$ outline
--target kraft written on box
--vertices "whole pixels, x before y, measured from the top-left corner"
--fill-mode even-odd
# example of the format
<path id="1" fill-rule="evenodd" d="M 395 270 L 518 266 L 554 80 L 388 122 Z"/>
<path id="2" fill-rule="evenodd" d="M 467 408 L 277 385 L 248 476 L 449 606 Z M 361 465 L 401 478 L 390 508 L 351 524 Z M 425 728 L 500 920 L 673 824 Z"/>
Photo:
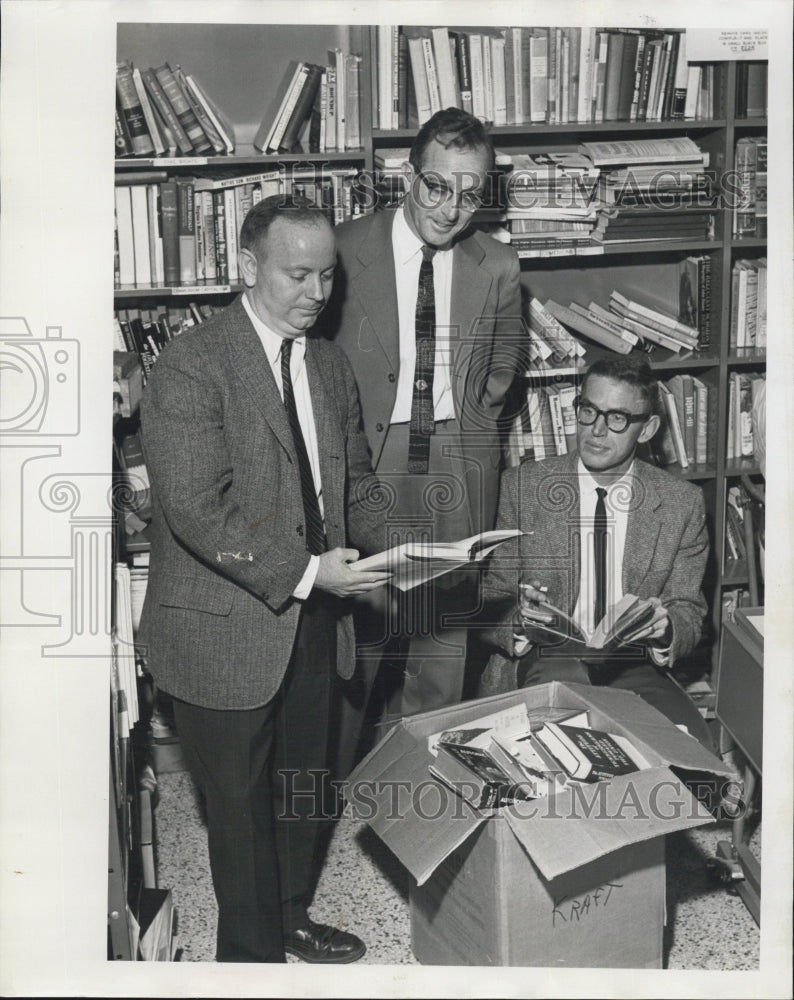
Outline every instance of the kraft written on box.
<path id="1" fill-rule="evenodd" d="M 354 770 L 347 785 L 348 810 L 369 824 L 413 876 L 410 893 L 412 951 L 422 964 L 548 966 L 583 968 L 661 968 L 665 904 L 664 834 L 715 822 L 691 782 L 698 778 L 723 782 L 732 776 L 722 762 L 640 698 L 629 692 L 554 682 L 403 719 Z M 588 711 L 590 726 L 628 737 L 652 766 L 606 782 L 562 786 L 547 799 L 515 802 L 498 810 L 478 810 L 432 777 L 428 736 L 518 704 Z M 680 775 L 688 776 L 691 791 Z"/>

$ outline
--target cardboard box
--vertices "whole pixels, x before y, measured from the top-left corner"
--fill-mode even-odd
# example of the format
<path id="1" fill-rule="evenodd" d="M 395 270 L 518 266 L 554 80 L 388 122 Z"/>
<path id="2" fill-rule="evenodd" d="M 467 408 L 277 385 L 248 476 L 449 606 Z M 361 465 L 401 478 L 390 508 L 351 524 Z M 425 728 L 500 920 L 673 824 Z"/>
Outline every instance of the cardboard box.
<path id="1" fill-rule="evenodd" d="M 350 813 L 368 823 L 413 875 L 410 898 L 413 953 L 424 964 L 661 968 L 665 897 L 664 834 L 713 822 L 711 813 L 686 786 L 679 774 L 731 776 L 721 761 L 632 692 L 554 682 L 403 719 L 350 775 L 347 792 Z M 427 746 L 427 736 L 518 704 L 588 711 L 591 726 L 629 737 L 652 767 L 604 782 L 563 786 L 547 799 L 513 803 L 496 811 L 478 810 L 431 777 L 428 769 L 434 758 Z"/>

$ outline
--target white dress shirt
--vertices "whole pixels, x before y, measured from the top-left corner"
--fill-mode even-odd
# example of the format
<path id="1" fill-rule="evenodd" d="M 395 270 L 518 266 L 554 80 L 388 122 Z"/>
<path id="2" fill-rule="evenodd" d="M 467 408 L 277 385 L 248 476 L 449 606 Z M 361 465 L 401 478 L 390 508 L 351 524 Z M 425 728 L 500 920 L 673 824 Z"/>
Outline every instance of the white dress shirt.
<path id="1" fill-rule="evenodd" d="M 318 443 L 305 359 L 306 355 L 306 344 L 305 335 L 294 338 L 290 361 L 290 371 L 298 417 L 308 455 L 321 513 L 324 514 Z M 284 338 L 272 330 L 257 317 L 250 304 L 247 295 L 243 295 L 243 305 L 262 344 L 283 401 L 283 386 L 281 370 L 281 348 Z M 294 598 L 306 600 L 314 584 L 319 566 L 319 555 L 310 555 L 309 563 L 303 576 L 293 592 Z"/>
<path id="2" fill-rule="evenodd" d="M 580 574 L 578 599 L 572 617 L 584 634 L 591 634 L 594 628 L 595 578 L 594 551 L 593 543 L 595 510 L 598 498 L 596 490 L 599 485 L 579 459 L 577 467 L 579 495 Z M 623 475 L 609 484 L 605 498 L 607 525 L 607 571 L 606 575 L 607 589 L 605 600 L 607 611 L 623 597 L 622 583 L 623 567 L 629 512 L 632 507 L 634 475 L 634 463 Z M 650 654 L 656 665 L 663 666 L 669 662 L 669 647 L 664 649 L 648 645 Z M 520 657 L 530 650 L 532 645 L 524 636 L 516 634 L 514 651 Z"/>
<path id="3" fill-rule="evenodd" d="M 409 227 L 403 209 L 402 205 L 396 210 L 392 233 L 392 242 L 398 309 L 400 362 L 395 401 L 390 423 L 410 423 L 416 358 L 416 342 L 415 323 L 419 273 L 422 261 L 422 243 Z M 433 385 L 434 414 L 436 421 L 453 419 L 455 415 L 450 372 L 451 359 L 450 314 L 453 250 L 438 250 L 433 258 L 436 324 L 435 330 L 436 346 Z"/>

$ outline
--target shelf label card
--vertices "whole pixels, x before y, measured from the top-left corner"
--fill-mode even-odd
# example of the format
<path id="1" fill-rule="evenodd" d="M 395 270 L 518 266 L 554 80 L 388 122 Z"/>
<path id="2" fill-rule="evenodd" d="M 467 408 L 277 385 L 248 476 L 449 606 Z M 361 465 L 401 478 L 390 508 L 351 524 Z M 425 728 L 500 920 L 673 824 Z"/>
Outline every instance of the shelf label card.
<path id="1" fill-rule="evenodd" d="M 732 60 L 768 60 L 768 30 L 763 28 L 755 29 L 746 28 L 732 29 L 697 29 L 693 28 L 686 31 L 686 47 L 687 61 L 692 62 Z"/>
<path id="2" fill-rule="evenodd" d="M 217 294 L 225 294 L 231 292 L 231 286 L 227 284 L 225 285 L 202 285 L 180 286 L 174 286 L 171 290 L 173 295 Z"/>

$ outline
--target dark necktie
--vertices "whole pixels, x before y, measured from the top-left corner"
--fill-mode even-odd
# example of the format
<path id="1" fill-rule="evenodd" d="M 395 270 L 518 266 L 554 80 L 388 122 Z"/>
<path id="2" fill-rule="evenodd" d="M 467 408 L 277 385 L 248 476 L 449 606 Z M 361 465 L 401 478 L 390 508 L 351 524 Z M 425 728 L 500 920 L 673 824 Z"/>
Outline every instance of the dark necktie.
<path id="1" fill-rule="evenodd" d="M 594 628 L 602 620 L 606 612 L 607 576 L 607 520 L 605 500 L 607 489 L 598 486 L 596 490 L 598 497 L 595 510 L 594 525 L 594 558 L 595 580 Z"/>
<path id="2" fill-rule="evenodd" d="M 290 370 L 292 340 L 286 338 L 282 341 L 281 352 L 281 368 L 284 403 L 288 417 L 298 461 L 303 505 L 306 524 L 306 547 L 311 554 L 318 555 L 326 551 L 326 543 L 324 527 L 310 462 L 298 416 Z"/>
<path id="3" fill-rule="evenodd" d="M 435 299 L 433 269 L 433 257 L 437 250 L 428 246 L 422 246 L 423 261 L 420 267 L 415 317 L 416 355 L 409 437 L 408 471 L 412 473 L 428 473 L 430 437 L 434 431 L 433 380 L 435 360 Z"/>

